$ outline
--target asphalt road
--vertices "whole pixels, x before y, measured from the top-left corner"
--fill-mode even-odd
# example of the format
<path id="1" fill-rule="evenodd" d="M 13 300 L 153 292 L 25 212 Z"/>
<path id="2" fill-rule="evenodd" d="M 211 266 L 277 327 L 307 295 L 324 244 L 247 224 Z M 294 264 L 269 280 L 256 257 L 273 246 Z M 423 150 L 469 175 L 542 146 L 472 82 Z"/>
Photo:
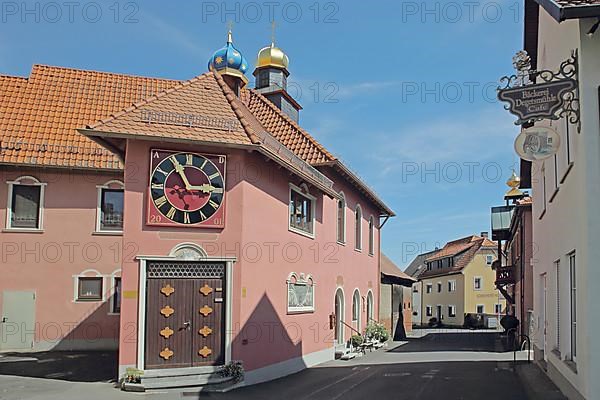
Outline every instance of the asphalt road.
<path id="1" fill-rule="evenodd" d="M 239 399 L 250 400 L 280 399 L 291 400 L 334 400 L 338 399 L 351 400 L 379 399 L 426 400 L 430 399 L 461 400 L 524 400 L 528 399 L 522 384 L 509 363 L 487 362 L 450 362 L 444 363 L 391 364 L 385 365 L 368 365 L 349 367 L 313 368 L 282 379 L 233 391 L 223 394 L 196 394 L 190 393 L 184 398 L 216 399 L 233 400 Z"/>

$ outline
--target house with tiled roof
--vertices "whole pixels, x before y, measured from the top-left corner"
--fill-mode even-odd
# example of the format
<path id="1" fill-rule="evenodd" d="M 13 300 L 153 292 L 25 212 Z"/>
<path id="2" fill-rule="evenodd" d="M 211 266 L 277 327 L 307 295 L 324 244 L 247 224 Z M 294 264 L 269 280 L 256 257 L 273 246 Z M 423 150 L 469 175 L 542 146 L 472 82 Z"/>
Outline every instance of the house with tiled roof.
<path id="1" fill-rule="evenodd" d="M 395 214 L 376 193 L 297 122 L 301 106 L 286 92 L 289 59 L 274 44 L 259 51 L 254 89 L 247 86 L 247 62 L 229 36 L 227 44 L 209 59 L 209 71 L 185 81 L 162 79 L 35 65 L 29 77 L 0 76 L 0 169 L 4 178 L 0 188 L 4 279 L 0 280 L 0 306 L 4 311 L 2 350 L 119 349 L 119 379 L 128 371 L 143 371 L 142 386 L 148 389 L 169 386 L 199 386 L 222 381 L 215 373 L 224 364 L 242 361 L 247 385 L 285 375 L 334 357 L 356 331 L 361 334 L 378 313 L 381 222 Z M 317 325 L 323 327 L 321 340 L 301 335 Z"/>
<path id="2" fill-rule="evenodd" d="M 463 326 L 467 315 L 480 316 L 476 318 L 495 318 L 495 323 L 506 310 L 506 301 L 495 286 L 495 272 L 492 268 L 492 264 L 498 258 L 497 243 L 488 239 L 487 232 L 482 232 L 481 236 L 472 235 L 448 242 L 440 249 L 431 253 L 425 260 L 425 269 L 418 275 L 422 321 L 424 325 L 432 323 L 450 326 Z"/>
<path id="3" fill-rule="evenodd" d="M 422 283 L 418 279 L 419 275 L 426 270 L 427 265 L 425 260 L 440 249 L 438 249 L 422 253 L 417 255 L 404 271 L 407 275 L 415 279 L 415 281 L 412 285 L 411 289 L 412 305 L 412 310 L 411 321 L 413 325 L 419 326 L 423 325 L 424 321 L 421 311 L 421 303 Z"/>

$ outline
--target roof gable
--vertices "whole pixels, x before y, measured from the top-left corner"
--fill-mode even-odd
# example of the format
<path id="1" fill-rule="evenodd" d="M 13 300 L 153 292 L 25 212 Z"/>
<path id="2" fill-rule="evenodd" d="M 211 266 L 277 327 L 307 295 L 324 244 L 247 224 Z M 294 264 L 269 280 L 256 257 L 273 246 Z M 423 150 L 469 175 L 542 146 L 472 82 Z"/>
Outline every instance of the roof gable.
<path id="1" fill-rule="evenodd" d="M 557 21 L 560 22 L 570 19 L 588 18 L 600 16 L 600 0 L 534 0 L 539 4 Z"/>

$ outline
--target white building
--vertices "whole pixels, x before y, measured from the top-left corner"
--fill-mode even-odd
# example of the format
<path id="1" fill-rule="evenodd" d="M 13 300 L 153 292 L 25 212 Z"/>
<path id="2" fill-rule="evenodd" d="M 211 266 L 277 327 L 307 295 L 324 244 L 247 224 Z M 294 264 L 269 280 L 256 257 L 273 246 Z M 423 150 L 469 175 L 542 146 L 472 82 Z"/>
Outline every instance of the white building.
<path id="1" fill-rule="evenodd" d="M 525 47 L 532 59 L 533 68 L 557 71 L 563 61 L 570 58 L 573 51 L 577 51 L 579 60 L 579 89 L 581 124 L 579 133 L 577 125 L 569 123 L 565 118 L 554 121 L 546 120 L 535 125 L 551 126 L 561 135 L 561 146 L 556 156 L 534 163 L 529 174 L 526 162 L 522 164 L 521 173 L 525 189 L 530 180 L 533 193 L 533 254 L 534 310 L 531 333 L 536 358 L 552 379 L 570 399 L 600 400 L 600 307 L 594 295 L 600 287 L 600 245 L 596 242 L 600 236 L 600 131 L 599 123 L 600 53 L 600 28 L 596 31 L 600 15 L 600 0 L 583 1 L 525 0 Z"/>

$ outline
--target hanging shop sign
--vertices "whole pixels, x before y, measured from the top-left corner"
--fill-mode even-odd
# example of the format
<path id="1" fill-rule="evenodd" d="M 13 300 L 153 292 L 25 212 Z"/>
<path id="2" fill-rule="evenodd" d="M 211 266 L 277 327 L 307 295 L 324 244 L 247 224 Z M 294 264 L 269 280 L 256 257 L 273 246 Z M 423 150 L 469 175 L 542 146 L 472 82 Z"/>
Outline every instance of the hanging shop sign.
<path id="1" fill-rule="evenodd" d="M 572 91 L 577 87 L 576 81 L 572 79 L 565 79 L 548 83 L 531 85 L 501 90 L 498 96 L 500 100 L 510 103 L 507 110 L 519 118 L 519 123 L 537 119 L 556 119 L 556 113 L 563 107 L 565 100 L 563 96 Z"/>
<path id="2" fill-rule="evenodd" d="M 517 72 L 513 75 L 501 78 L 501 84 L 498 88 L 498 100 L 508 103 L 504 108 L 519 118 L 514 124 L 521 125 L 546 119 L 555 120 L 566 118 L 573 124 L 577 124 L 580 130 L 579 102 L 578 97 L 578 82 L 577 78 L 578 66 L 577 51 L 573 52 L 571 58 L 561 63 L 558 71 L 544 70 L 531 70 L 531 61 L 526 51 L 520 51 L 513 59 L 513 64 Z"/>
<path id="3" fill-rule="evenodd" d="M 523 129 L 516 139 L 514 144 L 515 150 L 521 159 L 528 161 L 540 161 L 555 155 L 560 147 L 560 135 L 552 128 L 540 126 L 534 126 L 534 127 Z"/>

